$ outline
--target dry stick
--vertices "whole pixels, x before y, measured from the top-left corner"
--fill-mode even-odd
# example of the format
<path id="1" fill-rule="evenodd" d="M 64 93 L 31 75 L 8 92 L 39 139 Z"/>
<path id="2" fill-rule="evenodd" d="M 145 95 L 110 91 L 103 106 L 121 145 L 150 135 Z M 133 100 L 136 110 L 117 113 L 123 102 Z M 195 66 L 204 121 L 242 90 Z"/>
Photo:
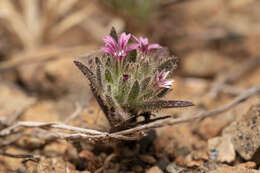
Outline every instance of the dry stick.
<path id="1" fill-rule="evenodd" d="M 65 48 L 53 47 L 49 47 L 42 49 L 39 50 L 33 53 L 26 53 L 15 56 L 9 60 L 5 61 L 0 64 L 0 73 L 6 72 L 7 71 L 12 70 L 23 65 L 25 65 L 40 62 L 46 62 L 46 61 L 55 59 L 64 58 L 64 56 L 59 56 L 61 55 L 70 54 L 68 55 L 73 55 L 77 54 L 83 50 L 88 50 L 92 48 L 93 47 L 89 47 L 89 48 L 84 45 L 85 46 L 81 46 L 70 48 Z M 71 56 L 67 56 L 65 57 L 69 57 Z"/>
<path id="2" fill-rule="evenodd" d="M 65 124 L 59 123 L 51 123 L 39 122 L 21 121 L 14 125 L 0 131 L 0 137 L 2 137 L 15 133 L 21 129 L 22 128 L 51 128 L 65 130 L 76 132 L 75 134 L 56 133 L 58 137 L 66 139 L 85 139 L 96 140 L 107 139 L 112 138 L 110 139 L 129 140 L 134 140 L 138 139 L 135 137 L 131 137 L 113 134 L 110 134 L 106 132 L 103 132 L 91 129 L 87 129 L 71 126 Z"/>
<path id="3" fill-rule="evenodd" d="M 243 75 L 256 67 L 260 64 L 260 56 L 255 56 L 257 57 L 250 58 L 249 61 L 244 62 L 243 64 L 233 70 L 232 70 L 226 75 L 222 77 L 218 77 L 220 78 L 215 81 L 217 82 L 214 82 L 213 86 L 209 93 L 212 98 L 216 98 L 219 94 L 219 92 L 224 88 L 223 84 L 224 85 L 227 83 L 233 83 L 243 76 Z"/>
<path id="4" fill-rule="evenodd" d="M 40 157 L 38 156 L 33 155 L 29 154 L 12 154 L 2 151 L 0 151 L 0 155 L 2 155 L 8 157 L 17 158 L 28 159 L 33 161 L 38 162 L 40 161 Z"/>
<path id="5" fill-rule="evenodd" d="M 232 86 L 227 84 L 223 84 L 220 89 L 221 89 L 222 92 L 226 94 L 231 94 L 229 95 L 237 96 L 243 92 L 245 90 L 234 86 Z"/>
<path id="6" fill-rule="evenodd" d="M 249 89 L 240 94 L 240 95 L 231 102 L 221 107 L 211 111 L 202 113 L 198 115 L 191 117 L 184 117 L 170 120 L 168 119 L 154 122 L 130 129 L 118 132 L 113 133 L 115 134 L 120 135 L 126 135 L 135 133 L 149 129 L 154 128 L 156 128 L 168 125 L 173 125 L 188 122 L 213 116 L 224 112 L 230 109 L 236 105 L 244 101 L 250 97 L 252 96 L 260 93 L 260 86 L 256 86 Z"/>

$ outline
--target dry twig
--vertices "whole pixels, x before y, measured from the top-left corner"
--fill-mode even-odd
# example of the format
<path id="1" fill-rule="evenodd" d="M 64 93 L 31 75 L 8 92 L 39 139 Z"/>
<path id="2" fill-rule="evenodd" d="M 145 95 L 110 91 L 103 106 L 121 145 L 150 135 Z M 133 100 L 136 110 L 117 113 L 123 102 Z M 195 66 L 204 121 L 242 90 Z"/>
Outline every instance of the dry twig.
<path id="1" fill-rule="evenodd" d="M 20 158 L 33 161 L 38 162 L 40 161 L 40 157 L 38 156 L 33 155 L 29 154 L 14 154 L 8 153 L 4 151 L 0 151 L 0 155 L 2 155 L 8 157 L 16 158 Z"/>
<path id="2" fill-rule="evenodd" d="M 242 77 L 242 76 L 258 66 L 260 63 L 260 56 L 256 56 L 256 57 L 251 58 L 247 61 L 243 63 L 243 64 L 236 68 L 231 70 L 231 71 L 224 76 L 218 78 L 214 83 L 212 88 L 209 93 L 210 97 L 214 98 L 218 98 L 217 97 L 222 89 L 226 87 L 224 86 L 228 83 L 233 83 Z"/>
<path id="3" fill-rule="evenodd" d="M 85 46 L 80 46 L 69 48 L 49 47 L 42 48 L 37 51 L 37 53 L 35 52 L 27 52 L 17 55 L 16 55 L 9 60 L 5 61 L 0 64 L 0 73 L 3 73 L 10 70 L 14 70 L 14 69 L 23 65 L 25 65 L 42 62 L 47 62 L 47 61 L 61 58 L 70 57 L 75 55 L 79 53 L 80 52 L 84 52 L 87 50 L 93 49 L 93 47 L 87 47 L 84 45 Z M 62 56 L 65 55 L 67 56 Z"/>
<path id="4" fill-rule="evenodd" d="M 98 130 L 87 129 L 71 126 L 65 124 L 59 123 L 54 123 L 34 122 L 26 121 L 22 121 L 7 128 L 0 131 L 0 137 L 4 137 L 18 132 L 21 128 L 41 128 L 45 129 L 47 128 L 51 128 L 71 131 L 76 133 L 72 134 L 68 134 L 57 132 L 55 132 L 56 138 L 69 139 L 88 139 L 91 141 L 95 141 L 106 139 L 128 140 L 134 140 L 138 139 L 135 137 L 131 137 L 114 134 L 110 134 L 106 132 L 96 131 Z"/>

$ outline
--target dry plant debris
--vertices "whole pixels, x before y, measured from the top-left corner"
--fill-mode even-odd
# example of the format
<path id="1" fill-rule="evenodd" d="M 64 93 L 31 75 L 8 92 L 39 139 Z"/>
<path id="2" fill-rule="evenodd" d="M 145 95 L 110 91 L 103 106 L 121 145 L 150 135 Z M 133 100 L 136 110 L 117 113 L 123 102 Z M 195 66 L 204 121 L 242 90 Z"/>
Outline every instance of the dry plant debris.
<path id="1" fill-rule="evenodd" d="M 18 8 L 18 3 L 13 1 L 7 0 L 2 0 L 0 3 L 0 18 L 6 22 L 5 26 L 10 32 L 15 34 L 19 41 L 24 47 L 27 50 L 32 50 L 39 47 L 47 36 L 51 39 L 54 39 L 73 27 L 78 25 L 92 12 L 93 8 L 93 3 L 89 3 L 88 5 L 84 5 L 79 6 L 79 0 L 60 0 L 56 1 L 50 0 L 45 1 L 44 3 L 39 0 L 20 1 L 22 13 L 19 12 Z"/>

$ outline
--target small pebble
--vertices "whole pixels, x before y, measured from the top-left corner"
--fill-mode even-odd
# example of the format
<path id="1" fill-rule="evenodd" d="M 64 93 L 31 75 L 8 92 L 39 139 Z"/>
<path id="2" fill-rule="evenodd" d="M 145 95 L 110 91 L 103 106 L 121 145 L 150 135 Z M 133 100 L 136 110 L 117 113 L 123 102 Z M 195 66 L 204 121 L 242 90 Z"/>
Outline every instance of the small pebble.
<path id="1" fill-rule="evenodd" d="M 141 160 L 146 163 L 150 164 L 154 164 L 156 161 L 156 160 L 153 156 L 149 155 L 141 155 L 139 156 L 140 160 Z"/>
<path id="2" fill-rule="evenodd" d="M 134 165 L 132 168 L 133 171 L 136 172 L 143 172 L 143 168 L 139 165 Z"/>
<path id="3" fill-rule="evenodd" d="M 145 172 L 147 173 L 163 173 L 163 172 L 158 166 L 154 166 L 152 167 Z"/>

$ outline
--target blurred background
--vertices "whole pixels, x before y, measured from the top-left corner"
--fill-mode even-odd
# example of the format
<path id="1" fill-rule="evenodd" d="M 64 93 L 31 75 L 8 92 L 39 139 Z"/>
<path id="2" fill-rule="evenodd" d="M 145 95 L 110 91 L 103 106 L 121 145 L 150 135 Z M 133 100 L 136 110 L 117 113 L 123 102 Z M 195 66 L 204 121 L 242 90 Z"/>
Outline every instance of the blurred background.
<path id="1" fill-rule="evenodd" d="M 252 86 L 260 84 L 259 52 L 260 48 L 260 0 L 254 0 L 110 0 L 0 0 L 0 117 L 8 118 L 17 115 L 16 120 L 35 121 L 55 121 L 62 122 L 80 106 L 83 111 L 79 119 L 71 124 L 78 126 L 101 129 L 105 127 L 104 118 L 90 92 L 87 81 L 73 63 L 74 58 L 80 55 L 98 50 L 103 43 L 102 38 L 109 33 L 112 26 L 116 28 L 118 32 L 125 32 L 140 36 L 148 37 L 151 43 L 157 43 L 169 48 L 170 53 L 180 58 L 175 77 L 174 91 L 167 97 L 172 99 L 191 100 L 202 110 L 214 108 L 225 103 L 244 90 Z M 207 130 L 199 131 L 206 139 L 217 135 L 224 125 L 220 125 L 219 130 L 210 136 Z M 169 110 L 171 114 L 176 110 Z M 219 88 L 218 83 L 222 84 Z"/>
<path id="2" fill-rule="evenodd" d="M 260 15 L 259 10 L 260 2 L 255 0 L 129 0 L 12 0 L 0 0 L 0 73 L 1 87 L 0 91 L 4 96 L 0 96 L 2 105 L 8 105 L 8 111 L 0 110 L 5 117 L 17 112 L 18 106 L 21 111 L 33 103 L 44 113 L 51 111 L 58 115 L 54 119 L 61 120 L 73 112 L 76 103 L 86 108 L 94 103 L 86 81 L 72 62 L 75 57 L 98 50 L 103 43 L 102 38 L 109 33 L 112 26 L 116 28 L 118 32 L 124 32 L 131 33 L 137 36 L 141 35 L 149 38 L 151 43 L 158 43 L 169 48 L 171 54 L 180 58 L 176 75 L 176 81 L 171 98 L 191 98 L 201 104 L 201 98 L 216 99 L 219 92 L 214 91 L 214 84 L 234 71 L 241 72 L 236 79 L 226 80 L 230 85 L 224 87 L 224 92 L 235 95 L 242 90 L 259 83 L 260 70 L 256 68 L 259 63 L 260 37 Z M 29 120 L 46 117 L 46 116 L 32 116 Z M 18 96 L 16 90 L 21 96 L 19 104 L 17 105 Z"/>

